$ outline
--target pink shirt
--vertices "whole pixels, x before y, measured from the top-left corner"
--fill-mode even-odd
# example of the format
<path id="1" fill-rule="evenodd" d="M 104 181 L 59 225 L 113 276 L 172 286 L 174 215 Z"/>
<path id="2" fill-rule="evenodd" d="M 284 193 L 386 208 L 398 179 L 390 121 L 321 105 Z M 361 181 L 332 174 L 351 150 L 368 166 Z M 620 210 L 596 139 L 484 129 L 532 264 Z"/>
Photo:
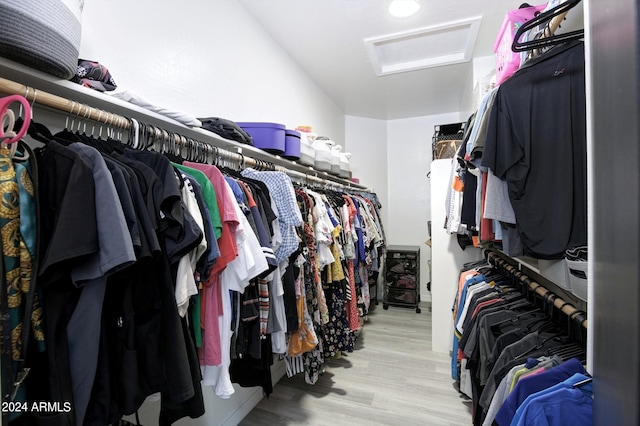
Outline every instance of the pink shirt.
<path id="1" fill-rule="evenodd" d="M 238 250 L 235 240 L 235 229 L 240 223 L 234 205 L 235 201 L 226 183 L 224 176 L 216 166 L 189 162 L 184 162 L 183 165 L 202 171 L 209 179 L 215 188 L 222 225 L 222 233 L 218 241 L 221 256 L 217 260 L 212 270 L 209 280 L 202 289 L 201 306 L 201 322 L 203 330 L 203 344 L 199 351 L 200 364 L 214 366 L 222 363 L 221 346 L 221 339 L 219 329 L 219 319 L 223 312 L 222 299 L 219 282 L 221 272 L 225 269 L 228 264 L 236 258 Z"/>

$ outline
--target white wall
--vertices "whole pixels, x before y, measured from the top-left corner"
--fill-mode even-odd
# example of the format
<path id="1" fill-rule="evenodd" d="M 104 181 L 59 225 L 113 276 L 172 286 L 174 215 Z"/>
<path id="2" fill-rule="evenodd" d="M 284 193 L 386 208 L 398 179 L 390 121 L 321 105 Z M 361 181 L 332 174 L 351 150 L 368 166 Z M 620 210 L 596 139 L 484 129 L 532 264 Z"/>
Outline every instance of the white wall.
<path id="1" fill-rule="evenodd" d="M 303 124 L 312 126 L 317 133 L 327 136 L 342 144 L 344 140 L 344 114 L 264 31 L 236 1 L 158 0 L 85 0 L 80 58 L 99 61 L 108 68 L 120 88 L 130 89 L 160 106 L 194 115 L 198 117 L 217 116 L 237 121 L 262 121 L 282 123 L 291 129 Z"/>
<path id="2" fill-rule="evenodd" d="M 352 176 L 359 179 L 362 184 L 375 191 L 383 206 L 381 213 L 384 229 L 388 229 L 388 192 L 387 184 L 388 180 L 387 149 L 387 121 L 353 116 L 345 116 L 345 147 L 344 151 L 352 154 L 351 166 Z"/>
<path id="3" fill-rule="evenodd" d="M 491 82 L 495 82 L 495 76 L 496 72 L 495 70 L 496 60 L 494 55 L 480 57 L 473 60 L 473 86 L 471 93 L 474 101 L 471 113 L 477 111 L 477 109 L 483 96 L 489 88 Z"/>
<path id="4" fill-rule="evenodd" d="M 387 161 L 388 165 L 388 179 L 387 183 L 388 199 L 388 226 L 389 244 L 416 245 L 421 247 L 421 300 L 430 301 L 430 295 L 426 288 L 430 276 L 428 262 L 432 250 L 424 243 L 429 239 L 428 222 L 431 217 L 429 172 L 432 156 L 432 138 L 434 131 L 434 126 L 444 124 L 459 122 L 461 117 L 456 113 L 436 115 L 388 121 Z"/>
<path id="5" fill-rule="evenodd" d="M 460 103 L 460 117 L 468 117 L 477 109 L 477 105 L 475 92 L 474 88 L 475 84 L 473 79 L 469 78 L 465 83 L 465 89 L 463 92 Z"/>

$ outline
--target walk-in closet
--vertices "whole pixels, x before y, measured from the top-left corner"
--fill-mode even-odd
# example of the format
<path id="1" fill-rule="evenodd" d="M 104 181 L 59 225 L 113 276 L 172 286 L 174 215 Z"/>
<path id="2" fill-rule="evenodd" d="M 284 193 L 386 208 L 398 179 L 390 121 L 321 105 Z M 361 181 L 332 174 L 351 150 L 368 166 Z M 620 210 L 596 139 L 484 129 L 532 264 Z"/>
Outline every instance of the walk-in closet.
<path id="1" fill-rule="evenodd" d="M 637 5 L 628 0 L 553 0 L 536 3 L 462 0 L 0 0 L 0 278 L 0 397 L 2 426 L 65 426 L 482 425 L 639 425 L 640 368 L 635 360 L 640 350 L 640 179 L 638 175 L 640 92 Z"/>

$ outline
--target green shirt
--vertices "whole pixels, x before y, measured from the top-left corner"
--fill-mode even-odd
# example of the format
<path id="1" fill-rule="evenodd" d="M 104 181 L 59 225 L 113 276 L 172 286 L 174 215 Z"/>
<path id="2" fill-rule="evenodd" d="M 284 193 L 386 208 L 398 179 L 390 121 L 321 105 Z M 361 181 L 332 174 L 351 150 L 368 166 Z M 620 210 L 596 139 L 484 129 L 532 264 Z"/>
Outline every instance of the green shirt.
<path id="1" fill-rule="evenodd" d="M 205 174 L 199 170 L 188 167 L 181 164 L 177 164 L 173 163 L 173 166 L 193 177 L 202 187 L 203 197 L 210 213 L 212 226 L 213 226 L 216 239 L 220 238 L 222 231 L 222 225 L 215 190 L 212 184 Z"/>

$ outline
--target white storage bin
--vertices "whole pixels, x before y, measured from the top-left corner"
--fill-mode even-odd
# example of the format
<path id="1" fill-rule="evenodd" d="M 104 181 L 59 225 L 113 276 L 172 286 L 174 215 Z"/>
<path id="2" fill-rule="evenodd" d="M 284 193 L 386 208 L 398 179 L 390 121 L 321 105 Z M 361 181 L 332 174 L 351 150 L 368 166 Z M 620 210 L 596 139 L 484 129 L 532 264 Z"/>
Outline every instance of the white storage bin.
<path id="1" fill-rule="evenodd" d="M 330 173 L 336 176 L 340 175 L 340 158 L 342 146 L 337 144 L 332 147 L 331 168 Z"/>
<path id="2" fill-rule="evenodd" d="M 576 261 L 566 260 L 566 264 L 573 294 L 580 299 L 587 302 L 588 296 L 588 283 L 587 274 L 588 262 L 584 261 Z"/>
<path id="3" fill-rule="evenodd" d="M 351 153 L 345 153 L 341 152 L 340 155 L 340 168 L 339 177 L 347 179 L 350 179 L 351 177 L 350 163 Z"/>
<path id="4" fill-rule="evenodd" d="M 299 163 L 305 165 L 310 166 L 314 166 L 315 160 L 315 149 L 313 146 L 313 142 L 315 138 L 315 134 L 306 132 L 300 132 L 301 137 L 300 152 L 300 156 Z"/>
<path id="5" fill-rule="evenodd" d="M 565 260 L 549 260 L 539 259 L 538 263 L 540 274 L 560 287 L 569 291 L 573 290 L 569 279 Z"/>
<path id="6" fill-rule="evenodd" d="M 318 137 L 314 142 L 313 146 L 315 150 L 315 156 L 314 167 L 316 170 L 330 172 L 332 164 L 332 148 L 335 144 L 335 142 L 325 137 Z"/>

